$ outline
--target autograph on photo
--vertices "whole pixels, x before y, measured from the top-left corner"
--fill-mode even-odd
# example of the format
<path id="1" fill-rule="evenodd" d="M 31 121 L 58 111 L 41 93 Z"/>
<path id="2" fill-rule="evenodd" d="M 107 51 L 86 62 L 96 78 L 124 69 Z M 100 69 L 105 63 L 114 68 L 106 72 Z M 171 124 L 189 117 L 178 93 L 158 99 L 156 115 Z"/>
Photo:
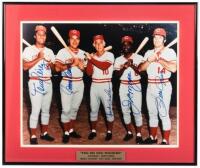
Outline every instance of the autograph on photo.
<path id="1" fill-rule="evenodd" d="M 123 106 L 128 107 L 126 106 L 130 107 L 132 106 L 135 110 L 134 109 L 133 113 L 138 113 L 139 115 L 140 111 L 136 104 L 135 105 L 133 98 L 134 98 L 133 94 L 134 96 L 134 92 L 141 92 L 141 88 L 137 85 L 135 85 L 131 83 L 132 79 L 131 76 L 131 72 L 129 72 L 127 76 L 128 82 L 128 91 L 127 96 L 128 94 L 128 100 L 123 100 L 122 103 Z"/>

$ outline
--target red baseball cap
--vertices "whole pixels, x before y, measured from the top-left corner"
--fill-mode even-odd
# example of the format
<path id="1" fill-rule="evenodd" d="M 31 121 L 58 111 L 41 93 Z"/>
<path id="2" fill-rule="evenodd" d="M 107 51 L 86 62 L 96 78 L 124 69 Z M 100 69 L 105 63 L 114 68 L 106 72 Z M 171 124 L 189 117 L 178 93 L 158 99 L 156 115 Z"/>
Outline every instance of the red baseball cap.
<path id="1" fill-rule="evenodd" d="M 47 30 L 45 26 L 41 25 L 37 25 L 35 28 L 35 32 L 40 31 L 44 31 L 46 33 Z"/>
<path id="2" fill-rule="evenodd" d="M 93 38 L 93 40 L 94 42 L 99 39 L 104 40 L 104 36 L 102 35 L 95 35 Z"/>
<path id="3" fill-rule="evenodd" d="M 80 38 L 80 31 L 75 29 L 73 29 L 69 31 L 69 37 L 72 37 L 74 35 Z"/>
<path id="4" fill-rule="evenodd" d="M 153 33 L 153 36 L 158 35 L 160 35 L 166 37 L 166 33 L 165 29 L 161 28 L 156 28 Z"/>
<path id="5" fill-rule="evenodd" d="M 128 36 L 123 36 L 122 39 L 121 43 L 122 41 L 122 43 L 125 42 L 129 42 L 133 43 L 133 38 L 132 37 L 127 35 Z"/>

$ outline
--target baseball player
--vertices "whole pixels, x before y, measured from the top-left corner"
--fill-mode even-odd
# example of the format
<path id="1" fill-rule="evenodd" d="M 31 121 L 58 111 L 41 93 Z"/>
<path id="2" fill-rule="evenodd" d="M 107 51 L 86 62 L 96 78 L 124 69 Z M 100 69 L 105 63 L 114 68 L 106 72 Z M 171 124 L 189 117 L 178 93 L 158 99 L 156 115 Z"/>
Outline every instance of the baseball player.
<path id="1" fill-rule="evenodd" d="M 49 113 L 51 101 L 52 99 L 52 92 L 51 71 L 54 67 L 53 63 L 55 58 L 53 51 L 45 46 L 46 37 L 47 29 L 42 25 L 37 25 L 35 28 L 35 34 L 34 36 L 35 40 L 35 44 L 29 47 L 28 48 L 27 46 L 23 52 L 23 66 L 24 70 L 29 70 L 29 80 L 28 84 L 29 88 L 29 92 L 31 103 L 32 108 L 30 118 L 30 131 L 31 133 L 30 144 L 38 144 L 36 133 L 36 130 L 38 122 L 39 115 L 41 110 L 41 134 L 40 138 L 44 140 L 51 141 L 55 139 L 49 135 L 48 132 L 49 117 L 50 117 Z"/>
<path id="2" fill-rule="evenodd" d="M 133 42 L 133 38 L 130 36 L 126 36 L 122 37 L 122 49 L 123 55 L 115 59 L 114 70 L 115 70 L 117 75 L 119 76 L 121 81 L 119 91 L 121 106 L 124 121 L 126 126 L 127 132 L 127 133 L 123 140 L 127 141 L 133 138 L 133 136 L 131 126 L 131 108 L 135 119 L 136 127 L 136 143 L 139 144 L 143 143 L 142 139 L 141 131 L 142 125 L 142 117 L 141 110 L 142 100 L 142 96 L 140 80 L 141 78 L 138 71 L 137 66 L 142 62 L 143 58 L 143 57 L 137 54 L 135 55 L 133 52 L 133 48 L 132 46 Z"/>
<path id="3" fill-rule="evenodd" d="M 154 49 L 146 51 L 144 58 L 144 62 L 139 66 L 139 71 L 147 71 L 148 77 L 148 81 L 147 94 L 146 98 L 149 116 L 150 136 L 143 142 L 146 144 L 152 144 L 157 143 L 157 136 L 158 118 L 158 114 L 162 123 L 163 135 L 162 144 L 169 144 L 169 138 L 171 127 L 171 121 L 169 117 L 169 111 L 172 89 L 169 79 L 172 73 L 176 72 L 177 67 L 176 66 L 176 54 L 174 50 L 170 48 L 165 48 L 164 44 L 166 40 L 166 33 L 165 29 L 161 28 L 156 28 L 153 33 L 153 39 Z"/>
<path id="4" fill-rule="evenodd" d="M 101 101 L 104 107 L 107 121 L 107 133 L 105 138 L 106 142 L 112 139 L 112 130 L 113 126 L 114 116 L 112 108 L 112 98 L 113 100 L 112 85 L 111 80 L 113 71 L 114 55 L 110 52 L 104 51 L 105 43 L 104 36 L 102 35 L 97 35 L 93 37 L 93 45 L 96 49 L 96 53 L 94 54 L 88 55 L 88 62 L 87 66 L 86 71 L 89 76 L 92 76 L 92 81 L 90 93 L 90 104 L 91 110 L 90 114 L 91 128 L 92 128 L 88 138 L 90 140 L 94 139 L 96 136 L 96 127 L 98 118 L 98 114 L 100 103 Z"/>
<path id="5" fill-rule="evenodd" d="M 82 81 L 84 67 L 82 63 L 81 65 L 79 64 L 84 62 L 83 61 L 85 57 L 84 55 L 84 51 L 78 48 L 80 41 L 80 31 L 74 29 L 70 30 L 68 35 L 69 37 L 69 48 L 74 54 L 75 55 L 70 54 L 70 52 L 64 48 L 59 51 L 56 57 L 55 64 L 56 71 L 61 71 L 62 79 L 60 86 L 61 99 L 62 107 L 61 121 L 63 126 L 64 132 L 63 139 L 63 143 L 67 143 L 68 142 L 70 137 L 75 138 L 81 138 L 81 136 L 74 130 L 75 122 L 77 115 L 77 113 L 83 97 L 84 86 L 83 79 Z"/>

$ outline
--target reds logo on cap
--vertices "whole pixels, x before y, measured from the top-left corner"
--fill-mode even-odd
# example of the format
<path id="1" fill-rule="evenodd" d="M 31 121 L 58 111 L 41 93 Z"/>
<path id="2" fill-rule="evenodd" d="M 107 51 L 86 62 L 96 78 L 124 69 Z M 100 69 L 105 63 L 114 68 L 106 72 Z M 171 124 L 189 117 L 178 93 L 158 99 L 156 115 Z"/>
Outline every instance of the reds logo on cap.
<path id="1" fill-rule="evenodd" d="M 47 30 L 45 26 L 41 25 L 37 25 L 35 28 L 35 32 L 40 31 L 44 31 L 46 33 Z"/>
<path id="2" fill-rule="evenodd" d="M 80 31 L 79 31 L 75 29 L 71 30 L 69 32 L 69 37 L 72 37 L 74 35 L 80 37 Z"/>
<path id="3" fill-rule="evenodd" d="M 125 42 L 129 42 L 133 43 L 133 38 L 130 36 L 126 36 L 122 37 L 122 43 Z"/>
<path id="4" fill-rule="evenodd" d="M 153 37 L 155 35 L 160 35 L 166 37 L 166 33 L 165 29 L 161 28 L 156 28 L 153 33 Z"/>
<path id="5" fill-rule="evenodd" d="M 93 38 L 93 40 L 94 42 L 99 39 L 104 40 L 104 36 L 102 35 L 95 35 Z"/>

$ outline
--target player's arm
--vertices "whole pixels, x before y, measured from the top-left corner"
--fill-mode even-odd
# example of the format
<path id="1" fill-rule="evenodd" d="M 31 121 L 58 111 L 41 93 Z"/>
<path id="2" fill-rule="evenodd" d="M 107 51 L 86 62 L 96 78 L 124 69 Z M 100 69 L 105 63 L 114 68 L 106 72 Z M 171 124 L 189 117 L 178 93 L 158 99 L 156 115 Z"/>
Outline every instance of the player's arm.
<path id="1" fill-rule="evenodd" d="M 121 76 L 128 67 L 130 67 L 136 69 L 136 68 L 132 63 L 132 61 L 134 60 L 130 59 L 122 65 L 120 66 L 120 70 L 118 70 L 117 69 L 116 74 L 118 77 L 122 77 Z M 138 70 L 137 69 L 137 71 L 138 71 Z"/>
<path id="2" fill-rule="evenodd" d="M 144 62 L 140 64 L 139 63 L 138 70 L 139 72 L 146 71 L 146 70 L 148 67 L 150 63 L 149 61 L 146 61 Z"/>
<path id="3" fill-rule="evenodd" d="M 125 63 L 121 65 L 119 70 L 116 70 L 116 74 L 118 77 L 122 77 L 121 76 L 128 67 L 130 67 L 130 61 L 129 61 L 125 62 Z"/>
<path id="4" fill-rule="evenodd" d="M 131 59 L 127 62 L 129 62 L 129 66 L 136 72 L 134 73 L 140 74 L 139 69 L 138 71 L 138 67 L 133 64 L 133 60 Z"/>
<path id="5" fill-rule="evenodd" d="M 121 77 L 121 76 L 125 70 L 129 67 L 131 67 L 137 74 L 141 73 L 138 71 L 138 67 L 137 67 L 133 64 L 133 60 L 131 59 L 130 59 L 123 65 L 122 65 L 120 70 L 116 71 L 117 76 Z"/>
<path id="6" fill-rule="evenodd" d="M 51 70 L 55 71 L 55 64 L 51 63 L 53 62 L 48 62 L 49 67 L 50 65 Z"/>
<path id="7" fill-rule="evenodd" d="M 124 66 L 119 70 L 116 70 L 115 73 L 118 77 L 122 77 L 121 76 L 126 69 Z"/>
<path id="8" fill-rule="evenodd" d="M 176 61 L 168 61 L 162 58 L 161 57 L 158 61 L 158 63 L 160 63 L 163 67 L 169 71 L 173 72 L 174 73 L 175 73 L 177 69 L 177 65 Z"/>
<path id="9" fill-rule="evenodd" d="M 153 62 L 157 61 L 158 56 L 159 55 L 155 54 L 151 56 L 146 59 L 146 61 L 145 61 L 140 64 L 139 63 L 138 70 L 139 72 L 146 71 L 149 65 Z"/>
<path id="10" fill-rule="evenodd" d="M 93 58 L 92 58 L 88 61 L 90 62 L 97 67 L 102 70 L 105 70 L 109 68 L 112 64 L 110 62 L 104 61 L 99 61 Z"/>
<path id="11" fill-rule="evenodd" d="M 99 61 L 93 58 L 94 56 L 92 52 L 92 54 L 86 53 L 85 52 L 86 57 L 88 60 L 88 62 L 92 63 L 94 65 L 98 68 L 102 70 L 105 70 L 109 68 L 112 64 L 110 62 L 106 61 Z"/>
<path id="12" fill-rule="evenodd" d="M 71 68 L 72 63 L 66 64 L 64 64 L 58 61 L 55 61 L 55 71 L 59 72 L 62 71 L 66 70 L 67 69 Z"/>
<path id="13" fill-rule="evenodd" d="M 132 64 L 130 67 L 136 72 L 134 73 L 140 74 L 139 69 L 138 71 L 138 67 L 136 67 L 136 66 Z"/>
<path id="14" fill-rule="evenodd" d="M 83 60 L 79 58 L 78 59 L 77 58 L 78 62 L 76 66 L 83 72 L 84 72 L 85 68 L 84 64 L 84 60 Z"/>
<path id="15" fill-rule="evenodd" d="M 93 72 L 93 64 L 89 61 L 88 61 L 86 69 L 86 72 L 88 76 L 92 76 Z"/>
<path id="16" fill-rule="evenodd" d="M 123 73 L 124 72 L 126 68 L 122 65 L 120 64 L 120 60 L 117 58 L 114 63 L 114 75 L 118 78 L 120 78 Z"/>
<path id="17" fill-rule="evenodd" d="M 43 52 L 39 52 L 38 55 L 34 60 L 30 61 L 23 60 L 23 69 L 26 70 L 30 69 L 31 68 L 37 63 L 41 60 L 44 59 L 44 53 Z"/>

